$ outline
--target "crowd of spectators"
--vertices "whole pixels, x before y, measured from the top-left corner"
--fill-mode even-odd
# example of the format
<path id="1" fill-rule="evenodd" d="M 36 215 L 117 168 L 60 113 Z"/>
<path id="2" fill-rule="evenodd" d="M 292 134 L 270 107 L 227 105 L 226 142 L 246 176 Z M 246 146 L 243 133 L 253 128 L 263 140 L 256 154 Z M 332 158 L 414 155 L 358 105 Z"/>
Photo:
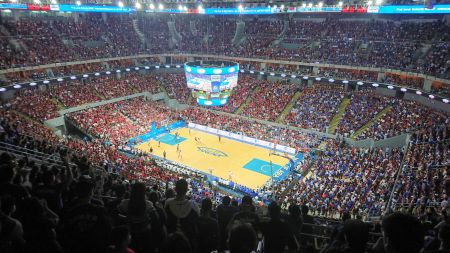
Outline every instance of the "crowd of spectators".
<path id="1" fill-rule="evenodd" d="M 12 110 L 18 108 L 18 103 L 6 104 L 0 111 L 0 140 L 48 154 L 61 160 L 64 167 L 38 164 L 30 158 L 14 157 L 5 153 L 1 154 L 1 222 L 3 230 L 12 224 L 21 228 L 7 233 L 6 239 L 19 249 L 23 247 L 25 252 L 98 252 L 108 248 L 113 252 L 128 247 L 137 252 L 176 252 L 175 246 L 180 245 L 182 252 L 199 252 L 204 246 L 209 250 L 227 248 L 222 231 L 230 230 L 230 252 L 242 252 L 234 248 L 233 237 L 235 230 L 226 226 L 230 220 L 220 222 L 221 208 L 217 207 L 216 229 L 192 231 L 195 227 L 202 228 L 202 218 L 212 220 L 214 204 L 224 196 L 209 188 L 197 175 L 168 171 L 142 157 L 129 157 L 118 150 L 126 139 L 149 129 L 140 129 L 152 121 L 147 114 L 159 121 L 164 120 L 167 115 L 176 114 L 197 123 L 295 147 L 318 147 L 322 141 L 317 136 L 304 134 L 295 130 L 263 124 L 241 117 L 232 117 L 195 107 L 175 113 L 156 103 L 137 98 L 86 110 L 67 116 L 81 128 L 99 138 L 90 140 L 79 140 L 68 137 L 60 139 L 41 124 Z M 421 207 L 436 202 L 444 210 L 448 202 L 448 141 L 449 123 L 447 118 L 430 117 L 412 137 L 412 141 L 405 157 L 405 168 L 400 169 L 402 154 L 400 150 L 356 149 L 334 140 L 328 140 L 312 163 L 309 176 L 284 188 L 278 199 L 292 214 L 281 219 L 279 204 L 273 203 L 268 206 L 269 222 L 261 213 L 255 212 L 254 202 L 247 196 L 242 198 L 240 207 L 233 207 L 232 220 L 251 219 L 250 225 L 245 225 L 248 231 L 256 230 L 264 235 L 264 247 L 268 253 L 277 237 L 272 232 L 285 232 L 289 239 L 285 246 L 294 251 L 309 241 L 293 231 L 311 233 L 298 225 L 314 223 L 314 219 L 308 215 L 308 211 L 314 215 L 346 217 L 349 212 L 357 216 L 362 215 L 377 216 L 384 212 L 395 184 L 396 203 L 406 203 Z M 417 226 L 413 229 L 405 228 L 404 233 L 420 232 L 420 223 L 410 216 L 395 214 L 383 220 L 384 236 L 393 236 L 389 229 L 389 220 L 400 217 L 407 218 Z M 167 235 L 161 231 L 175 232 L 177 218 L 184 221 L 179 229 L 184 235 L 182 243 L 174 243 L 172 234 Z M 418 207 L 415 215 L 434 225 L 443 220 L 435 213 L 427 212 L 424 219 Z M 180 215 L 171 207 L 181 203 L 187 203 L 190 219 Z M 423 234 L 413 243 L 408 243 L 408 252 L 420 252 Z M 94 175 L 95 166 L 121 175 Z M 145 208 L 129 209 L 138 194 Z M 285 229 L 273 230 L 268 223 L 292 221 L 284 224 Z M 136 210 L 148 212 L 150 220 L 142 220 Z M 144 185 L 134 180 L 145 180 L 152 186 L 151 190 L 146 190 Z M 43 95 L 38 91 L 23 90 L 35 96 Z M 197 212 L 195 202 L 201 202 L 201 212 Z M 347 234 L 345 241 L 351 246 L 351 237 Z M 231 206 L 226 197 L 222 206 Z M 143 221 L 151 225 L 142 230 Z M 119 236 L 117 230 L 124 231 L 126 236 Z M 401 172 L 397 185 L 395 174 Z M 188 180 L 177 180 L 181 176 Z M 193 200 L 188 202 L 186 194 Z M 29 98 L 33 101 L 43 99 Z M 119 227 L 125 224 L 129 228 Z M 170 190 L 174 184 L 175 191 Z"/>
<path id="2" fill-rule="evenodd" d="M 371 150 L 348 147 L 338 141 L 328 140 L 323 152 L 312 165 L 310 175 L 303 180 L 295 182 L 286 195 L 284 201 L 288 203 L 308 203 L 314 213 L 328 216 L 341 215 L 345 212 L 365 212 L 365 215 L 375 216 L 382 214 L 390 195 L 391 190 L 395 180 L 394 176 L 400 166 L 402 156 L 401 151 L 396 149 L 388 151 L 379 149 L 373 149 Z"/>
<path id="3" fill-rule="evenodd" d="M 170 98 L 176 99 L 182 103 L 183 103 L 187 104 L 189 99 L 191 95 L 190 89 L 188 89 L 185 75 L 181 74 L 162 74 L 155 77 L 158 82 L 162 85 Z"/>
<path id="4" fill-rule="evenodd" d="M 344 136 L 349 137 L 351 136 L 359 129 L 374 118 L 380 112 L 392 101 L 396 98 L 390 98 L 376 94 L 375 90 L 368 88 L 370 89 L 363 89 L 352 93 L 350 102 L 346 108 L 345 112 L 337 127 L 337 133 Z"/>
<path id="5" fill-rule="evenodd" d="M 258 86 L 262 85 L 263 82 L 256 79 L 250 76 L 244 75 L 240 75 L 238 81 L 238 86 L 232 90 L 232 94 L 229 98 L 227 104 L 223 106 L 217 108 L 218 110 L 230 113 L 235 113 L 238 109 L 246 100 Z"/>
<path id="6" fill-rule="evenodd" d="M 102 99 L 96 95 L 94 91 L 93 85 L 89 84 L 84 84 L 75 80 L 74 82 L 69 82 L 61 84 L 51 85 L 50 88 L 50 94 L 55 97 L 66 107 L 72 107 L 88 103 L 96 102 Z"/>
<path id="7" fill-rule="evenodd" d="M 444 113 L 434 111 L 430 108 L 421 105 L 414 101 L 396 99 L 392 99 L 391 103 L 389 104 L 390 110 L 371 126 L 356 138 L 361 139 L 371 138 L 378 140 L 392 137 L 400 134 L 413 132 L 417 129 L 429 127 L 444 121 L 446 116 Z"/>
<path id="8" fill-rule="evenodd" d="M 386 72 L 384 75 L 384 82 L 386 83 L 399 85 L 411 87 L 417 89 L 422 89 L 424 81 L 423 78 L 410 76 L 404 76 L 397 74 Z"/>
<path id="9" fill-rule="evenodd" d="M 129 139 L 145 132 L 146 129 L 141 129 L 128 118 L 121 113 L 120 108 L 124 102 L 119 102 L 114 104 L 109 104 L 69 114 L 67 117 L 82 129 L 86 131 L 94 136 L 103 140 L 111 142 L 113 144 L 123 144 Z"/>
<path id="10" fill-rule="evenodd" d="M 282 82 L 265 82 L 258 86 L 258 90 L 254 92 L 250 101 L 244 108 L 242 114 L 250 117 L 264 120 L 275 121 L 282 111 L 291 100 L 292 96 L 296 92 L 296 88 L 295 84 Z"/>
<path id="11" fill-rule="evenodd" d="M 317 20 L 299 19 L 290 20 L 287 30 L 284 30 L 284 21 L 280 19 L 247 19 L 239 20 L 234 17 L 211 17 L 189 16 L 174 18 L 167 15 L 142 16 L 133 21 L 131 17 L 124 15 L 109 15 L 105 18 L 98 14 L 88 14 L 78 19 L 58 17 L 54 20 L 41 18 L 36 21 L 23 18 L 17 21 L 5 20 L 4 25 L 9 34 L 0 35 L 2 39 L 3 68 L 9 67 L 86 59 L 133 55 L 143 53 L 182 52 L 203 53 L 277 59 L 285 59 L 308 62 L 330 63 L 347 65 L 390 68 L 430 74 L 444 77 L 448 75 L 449 64 L 447 54 L 449 36 L 444 24 L 439 21 L 433 22 L 403 22 L 332 19 Z M 243 33 L 243 43 L 232 39 L 235 34 L 237 21 L 246 23 Z M 294 45 L 289 47 L 272 43 L 278 36 Z M 424 53 L 424 57 L 419 57 L 424 42 L 432 45 L 429 51 Z M 10 48 L 14 37 L 23 48 Z M 144 42 L 136 32 L 133 22 L 137 22 L 137 27 L 144 36 Z M 169 24 L 174 20 L 174 34 L 179 34 L 180 38 L 170 33 Z"/>
<path id="12" fill-rule="evenodd" d="M 14 109 L 23 113 L 37 120 L 42 122 L 47 120 L 52 119 L 58 116 L 57 111 L 58 109 L 56 105 L 52 100 L 51 95 L 46 91 L 39 90 L 38 88 L 31 88 L 19 90 L 15 97 L 10 101 L 10 103 Z"/>
<path id="13" fill-rule="evenodd" d="M 140 97 L 124 101 L 120 104 L 120 108 L 121 112 L 129 118 L 136 124 L 143 128 L 140 132 L 149 131 L 151 125 L 153 121 L 159 129 L 161 122 L 174 120 L 176 116 L 176 113 L 172 112 L 169 108 L 157 102 L 149 101 L 144 98 Z"/>
<path id="14" fill-rule="evenodd" d="M 287 116 L 285 120 L 288 124 L 302 128 L 309 129 L 313 129 L 318 131 L 325 132 L 335 114 L 336 114 L 342 99 L 344 98 L 345 94 L 343 86 L 317 83 L 310 87 L 308 87 L 303 90 L 301 95 Z"/>
<path id="15" fill-rule="evenodd" d="M 448 204 L 450 194 L 449 149 L 450 145 L 449 138 L 450 127 L 449 129 L 448 119 L 446 119 L 416 131 L 412 136 L 409 145 L 408 151 L 405 157 L 404 165 L 395 189 L 397 195 L 394 204 L 412 209 L 416 212 L 422 212 L 427 207 L 433 207 L 436 211 L 445 210 Z"/>

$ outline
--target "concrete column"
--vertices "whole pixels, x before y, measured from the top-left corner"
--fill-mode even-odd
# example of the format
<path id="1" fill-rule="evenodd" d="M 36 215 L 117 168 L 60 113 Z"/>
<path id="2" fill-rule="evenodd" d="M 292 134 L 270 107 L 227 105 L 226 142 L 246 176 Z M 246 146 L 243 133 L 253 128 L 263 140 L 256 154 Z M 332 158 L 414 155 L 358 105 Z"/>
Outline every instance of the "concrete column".
<path id="1" fill-rule="evenodd" d="M 314 81 L 312 79 L 308 79 L 307 82 L 307 87 L 308 87 L 312 86 Z"/>
<path id="2" fill-rule="evenodd" d="M 260 65 L 260 70 L 267 68 L 266 67 L 266 63 L 264 62 L 263 61 Z"/>
<path id="3" fill-rule="evenodd" d="M 75 22 L 78 23 L 79 21 L 80 14 L 78 13 L 72 13 L 72 16 Z"/>
<path id="4" fill-rule="evenodd" d="M 15 22 L 19 21 L 20 19 L 20 11 L 15 11 L 13 10 L 12 14 L 13 12 L 13 18 Z"/>
<path id="5" fill-rule="evenodd" d="M 313 67 L 312 72 L 312 74 L 317 75 L 319 72 L 319 68 L 317 67 Z"/>
<path id="6" fill-rule="evenodd" d="M 443 18 L 443 23 L 444 23 L 448 26 L 450 27 L 450 15 L 445 15 Z"/>
<path id="7" fill-rule="evenodd" d="M 121 79 L 121 73 L 117 73 L 116 71 L 116 77 L 117 79 Z"/>
<path id="8" fill-rule="evenodd" d="M 424 79 L 423 90 L 428 92 L 431 91 L 432 84 L 432 80 L 428 79 Z"/>
<path id="9" fill-rule="evenodd" d="M 347 82 L 345 85 L 344 83 L 344 90 L 347 91 L 348 91 L 349 86 Z"/>
<path id="10" fill-rule="evenodd" d="M 377 81 L 380 82 L 384 82 L 385 78 L 385 76 L 384 72 L 379 72 L 377 77 Z"/>
<path id="11" fill-rule="evenodd" d="M 104 22 L 107 22 L 107 17 L 106 13 L 102 13 L 102 18 Z"/>

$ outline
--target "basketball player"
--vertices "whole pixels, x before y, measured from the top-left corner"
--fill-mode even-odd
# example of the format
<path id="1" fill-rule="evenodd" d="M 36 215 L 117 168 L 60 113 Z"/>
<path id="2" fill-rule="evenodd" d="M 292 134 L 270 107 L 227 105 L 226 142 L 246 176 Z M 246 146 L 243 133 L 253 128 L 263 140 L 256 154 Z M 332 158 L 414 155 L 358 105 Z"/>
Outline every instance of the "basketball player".
<path id="1" fill-rule="evenodd" d="M 229 181 L 232 181 L 232 177 L 233 175 L 232 171 L 229 171 L 228 173 Z"/>
<path id="2" fill-rule="evenodd" d="M 158 141 L 158 147 L 160 147 L 161 142 L 159 138 Z"/>
<path id="3" fill-rule="evenodd" d="M 218 135 L 218 139 L 220 143 L 221 141 L 221 135 Z"/>
<path id="4" fill-rule="evenodd" d="M 166 151 L 164 149 L 163 154 L 164 159 L 166 159 Z"/>
<path id="5" fill-rule="evenodd" d="M 181 151 L 180 150 L 179 144 L 177 144 L 177 152 Z"/>

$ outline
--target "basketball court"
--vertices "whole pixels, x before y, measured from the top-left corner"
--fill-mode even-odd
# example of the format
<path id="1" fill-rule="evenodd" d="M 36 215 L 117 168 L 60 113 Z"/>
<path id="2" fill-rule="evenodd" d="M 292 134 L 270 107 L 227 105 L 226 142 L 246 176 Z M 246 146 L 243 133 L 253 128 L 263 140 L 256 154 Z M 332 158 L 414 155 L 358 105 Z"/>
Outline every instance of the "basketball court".
<path id="1" fill-rule="evenodd" d="M 226 180 L 230 180 L 238 184 L 254 189 L 260 188 L 270 179 L 272 174 L 278 177 L 288 173 L 282 169 L 290 161 L 286 158 L 271 154 L 271 150 L 221 137 L 220 142 L 218 136 L 185 127 L 174 130 L 169 133 L 164 133 L 149 141 L 136 145 L 135 148 L 148 152 L 152 146 L 154 156 L 163 157 L 166 152 L 166 159 L 179 163 Z M 180 155 L 177 149 L 181 150 Z"/>

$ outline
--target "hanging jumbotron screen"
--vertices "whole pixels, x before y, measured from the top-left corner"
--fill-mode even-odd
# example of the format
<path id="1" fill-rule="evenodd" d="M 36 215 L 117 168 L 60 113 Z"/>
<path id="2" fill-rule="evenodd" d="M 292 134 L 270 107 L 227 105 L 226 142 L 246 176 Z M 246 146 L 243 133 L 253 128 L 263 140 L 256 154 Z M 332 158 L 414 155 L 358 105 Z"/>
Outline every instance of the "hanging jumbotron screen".
<path id="1" fill-rule="evenodd" d="M 231 95 L 231 91 L 237 86 L 238 82 L 239 64 L 235 62 L 227 61 L 196 61 L 192 62 L 184 63 L 184 67 L 188 88 L 192 89 L 192 94 L 198 104 L 208 106 L 221 106 L 227 104 L 229 96 Z"/>

